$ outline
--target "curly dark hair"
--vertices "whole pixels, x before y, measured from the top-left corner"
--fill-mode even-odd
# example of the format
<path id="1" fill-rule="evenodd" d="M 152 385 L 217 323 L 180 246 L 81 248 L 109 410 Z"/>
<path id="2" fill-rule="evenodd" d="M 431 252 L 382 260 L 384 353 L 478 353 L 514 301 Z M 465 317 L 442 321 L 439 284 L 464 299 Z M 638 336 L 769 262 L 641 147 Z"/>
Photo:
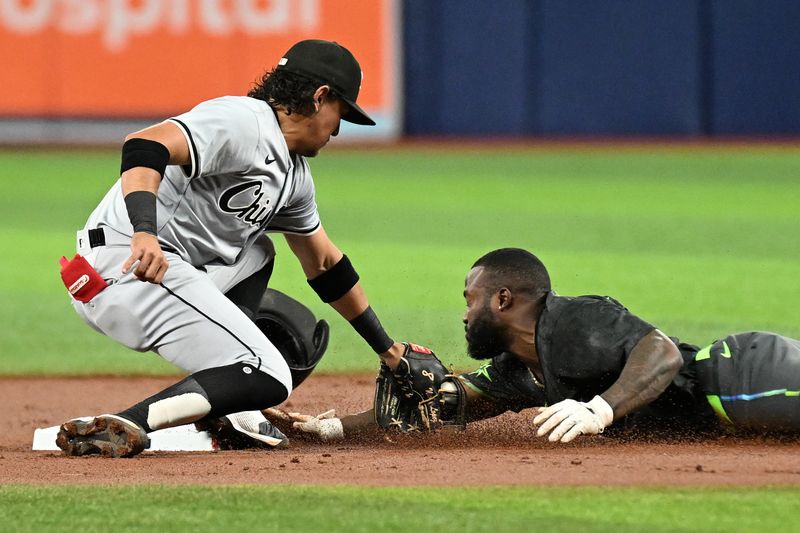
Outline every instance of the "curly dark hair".
<path id="1" fill-rule="evenodd" d="M 247 96 L 265 101 L 272 107 L 284 107 L 288 114 L 295 113 L 308 116 L 314 113 L 314 105 L 313 96 L 316 90 L 325 83 L 294 73 L 276 69 L 266 72 L 248 93 Z M 331 91 L 331 95 L 335 96 Z"/>

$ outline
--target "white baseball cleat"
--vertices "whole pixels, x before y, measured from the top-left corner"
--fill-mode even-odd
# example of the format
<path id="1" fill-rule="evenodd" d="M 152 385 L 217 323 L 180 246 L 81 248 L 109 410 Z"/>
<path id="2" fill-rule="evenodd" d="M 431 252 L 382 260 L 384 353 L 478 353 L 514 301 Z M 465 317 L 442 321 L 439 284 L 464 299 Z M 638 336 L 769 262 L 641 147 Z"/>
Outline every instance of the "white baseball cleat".
<path id="1" fill-rule="evenodd" d="M 258 448 L 285 448 L 289 446 L 289 438 L 272 424 L 261 411 L 244 411 L 230 414 L 216 418 L 205 419 L 194 424 L 198 430 L 208 432 L 216 448 L 222 450 L 240 450 Z"/>
<path id="2" fill-rule="evenodd" d="M 266 418 L 261 411 L 247 411 L 229 414 L 225 416 L 235 430 L 246 436 L 273 447 L 279 447 L 281 448 L 289 446 L 289 439 L 268 420 Z"/>

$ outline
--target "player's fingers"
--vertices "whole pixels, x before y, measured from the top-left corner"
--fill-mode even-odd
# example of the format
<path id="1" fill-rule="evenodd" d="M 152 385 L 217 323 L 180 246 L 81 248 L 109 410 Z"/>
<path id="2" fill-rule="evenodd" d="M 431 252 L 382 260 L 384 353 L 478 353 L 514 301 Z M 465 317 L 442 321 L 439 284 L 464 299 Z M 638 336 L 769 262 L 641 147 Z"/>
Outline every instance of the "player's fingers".
<path id="1" fill-rule="evenodd" d="M 273 408 L 265 408 L 262 412 L 265 416 L 274 418 L 282 420 L 290 420 L 291 418 L 288 413 L 281 409 Z"/>
<path id="2" fill-rule="evenodd" d="M 163 272 L 167 264 L 165 257 L 159 253 L 154 253 L 153 258 L 145 274 L 145 280 L 155 283 L 159 283 L 163 277 Z"/>
<path id="3" fill-rule="evenodd" d="M 138 264 L 134 270 L 134 274 L 139 280 L 146 281 L 146 273 L 150 266 L 152 259 L 153 258 L 144 253 L 140 259 Z"/>
<path id="4" fill-rule="evenodd" d="M 156 277 L 160 269 L 161 265 L 159 259 L 154 257 L 149 264 L 143 276 L 145 281 L 155 282 Z"/>
<path id="5" fill-rule="evenodd" d="M 569 413 L 564 410 L 560 410 L 553 413 L 539 428 L 537 432 L 537 436 L 541 437 L 551 432 L 551 430 L 560 424 L 569 416 Z"/>
<path id="6" fill-rule="evenodd" d="M 575 438 L 580 435 L 584 434 L 583 428 L 583 424 L 577 423 L 570 428 L 560 439 L 562 443 L 570 442 Z"/>
<path id="7" fill-rule="evenodd" d="M 166 261 L 164 261 L 158 270 L 154 280 L 154 283 L 158 284 L 162 282 L 169 267 L 169 263 Z"/>
<path id="8" fill-rule="evenodd" d="M 550 434 L 548 438 L 549 442 L 558 442 L 566 434 L 573 428 L 577 425 L 577 421 L 572 417 L 565 417 L 558 425 Z"/>
<path id="9" fill-rule="evenodd" d="M 136 250 L 131 253 L 129 258 L 123 263 L 122 270 L 122 274 L 126 274 L 134 263 L 140 259 L 142 254 L 141 250 Z"/>
<path id="10" fill-rule="evenodd" d="M 561 410 L 562 406 L 560 404 L 556 404 L 545 408 L 541 408 L 539 414 L 534 418 L 533 423 L 538 426 L 542 424 L 557 412 Z"/>

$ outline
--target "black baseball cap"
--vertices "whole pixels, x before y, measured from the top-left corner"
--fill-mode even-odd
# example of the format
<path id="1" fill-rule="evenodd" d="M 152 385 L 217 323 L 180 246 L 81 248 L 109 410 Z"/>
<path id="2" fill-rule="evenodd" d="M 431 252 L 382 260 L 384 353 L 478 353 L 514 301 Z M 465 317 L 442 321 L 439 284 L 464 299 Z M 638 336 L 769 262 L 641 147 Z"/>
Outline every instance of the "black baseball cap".
<path id="1" fill-rule="evenodd" d="M 350 111 L 342 119 L 359 125 L 373 125 L 377 124 L 356 103 L 362 80 L 362 72 L 359 64 L 350 51 L 336 42 L 313 39 L 301 41 L 292 46 L 281 58 L 276 69 L 294 73 L 311 79 L 322 84 L 330 85 L 331 89 L 350 106 Z"/>

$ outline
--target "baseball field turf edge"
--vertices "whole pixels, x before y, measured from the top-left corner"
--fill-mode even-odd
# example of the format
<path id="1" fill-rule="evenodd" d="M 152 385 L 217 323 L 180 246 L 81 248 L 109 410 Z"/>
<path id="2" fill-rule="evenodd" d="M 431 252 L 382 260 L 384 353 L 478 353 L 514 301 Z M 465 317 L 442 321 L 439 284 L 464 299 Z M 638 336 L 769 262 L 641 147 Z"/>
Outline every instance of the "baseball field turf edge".
<path id="1" fill-rule="evenodd" d="M 764 328 L 799 337 L 796 309 L 800 291 L 796 265 L 800 263 L 800 191 L 795 170 L 800 167 L 800 150 L 772 150 L 764 146 L 676 150 L 616 151 L 612 146 L 603 150 L 425 151 L 379 151 L 329 150 L 312 162 L 323 223 L 337 244 L 353 259 L 377 313 L 392 335 L 432 346 L 445 361 L 463 369 L 473 365 L 464 354 L 461 294 L 465 272 L 480 254 L 499 246 L 523 246 L 537 253 L 550 268 L 555 288 L 561 294 L 609 293 L 669 334 L 702 345 L 733 331 Z M 0 375 L 163 374 L 177 371 L 154 355 L 132 353 L 88 329 L 72 311 L 58 276 L 57 257 L 74 254 L 74 233 L 117 176 L 119 156 L 115 151 L 0 151 L 0 248 L 6 253 L 0 269 Z M 278 259 L 272 286 L 296 296 L 333 325 L 332 343 L 320 371 L 373 371 L 376 360 L 350 328 L 312 293 L 281 237 L 277 237 Z"/>
<path id="2" fill-rule="evenodd" d="M 0 486 L 0 522 L 18 531 L 152 531 L 155 523 L 163 531 L 416 531 L 546 531 L 550 533 L 583 531 L 590 532 L 730 532 L 790 531 L 800 509 L 800 489 L 783 487 L 723 488 L 641 488 L 568 487 L 402 488 L 291 486 L 48 486 Z"/>

